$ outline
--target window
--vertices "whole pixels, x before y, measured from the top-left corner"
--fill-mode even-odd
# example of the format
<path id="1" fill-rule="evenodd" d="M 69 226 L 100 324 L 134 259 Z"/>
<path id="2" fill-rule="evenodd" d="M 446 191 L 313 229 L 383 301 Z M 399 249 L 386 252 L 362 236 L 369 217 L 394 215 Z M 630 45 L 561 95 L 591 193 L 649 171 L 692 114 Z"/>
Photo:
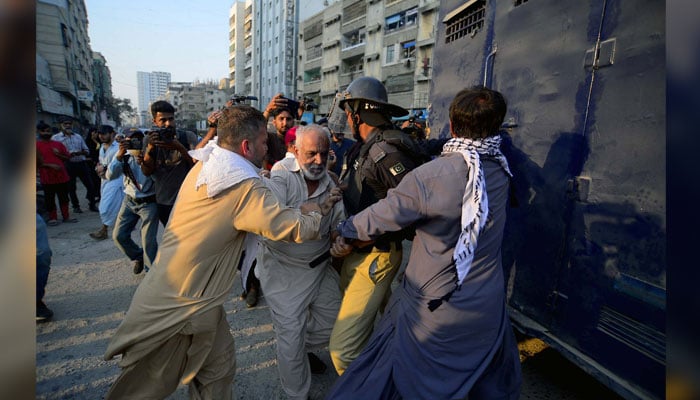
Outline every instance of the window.
<path id="1" fill-rule="evenodd" d="M 343 12 L 343 21 L 351 21 L 355 19 L 359 18 L 366 14 L 367 5 L 365 1 L 358 1 L 348 6 L 344 7 Z"/>
<path id="2" fill-rule="evenodd" d="M 319 67 L 304 71 L 304 83 L 317 81 L 321 80 L 321 69 L 322 68 Z"/>
<path id="3" fill-rule="evenodd" d="M 307 60 L 311 60 L 322 57 L 322 49 L 321 44 L 319 44 L 307 49 Z"/>
<path id="4" fill-rule="evenodd" d="M 477 0 L 463 5 L 447 15 L 443 21 L 446 25 L 445 43 L 449 43 L 468 35 L 472 37 L 483 27 L 485 14 L 485 0 Z"/>
<path id="5" fill-rule="evenodd" d="M 387 64 L 392 63 L 394 62 L 395 46 L 394 44 L 393 44 L 386 47 L 385 59 L 385 63 Z"/>
<path id="6" fill-rule="evenodd" d="M 275 56 L 275 60 L 274 58 L 275 61 L 276 66 L 278 63 L 278 56 Z"/>
<path id="7" fill-rule="evenodd" d="M 363 29 L 347 33 L 343 35 L 344 48 L 353 47 L 365 43 L 365 30 Z"/>
<path id="8" fill-rule="evenodd" d="M 402 58 L 404 59 L 411 58 L 415 57 L 415 49 L 416 51 L 415 44 L 415 40 L 414 40 L 406 42 L 402 43 L 401 42 L 402 54 Z"/>
<path id="9" fill-rule="evenodd" d="M 61 24 L 61 29 L 62 39 L 64 47 L 69 47 L 69 41 L 67 35 L 67 26 L 63 24 Z"/>
<path id="10" fill-rule="evenodd" d="M 417 23 L 418 13 L 417 7 L 415 7 L 410 9 L 390 16 L 385 19 L 385 31 L 389 31 L 401 28 L 405 26 L 414 25 Z"/>

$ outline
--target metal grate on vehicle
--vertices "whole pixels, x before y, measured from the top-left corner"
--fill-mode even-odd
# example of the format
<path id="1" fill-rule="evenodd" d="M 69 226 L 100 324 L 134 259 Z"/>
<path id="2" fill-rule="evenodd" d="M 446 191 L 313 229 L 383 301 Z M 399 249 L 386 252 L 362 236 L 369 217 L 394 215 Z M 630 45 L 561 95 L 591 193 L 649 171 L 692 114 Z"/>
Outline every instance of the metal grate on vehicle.
<path id="1" fill-rule="evenodd" d="M 464 4 L 448 14 L 443 20 L 446 25 L 445 43 L 449 43 L 468 35 L 472 37 L 482 28 L 484 24 L 485 10 L 486 4 L 485 0 L 472 0 Z"/>

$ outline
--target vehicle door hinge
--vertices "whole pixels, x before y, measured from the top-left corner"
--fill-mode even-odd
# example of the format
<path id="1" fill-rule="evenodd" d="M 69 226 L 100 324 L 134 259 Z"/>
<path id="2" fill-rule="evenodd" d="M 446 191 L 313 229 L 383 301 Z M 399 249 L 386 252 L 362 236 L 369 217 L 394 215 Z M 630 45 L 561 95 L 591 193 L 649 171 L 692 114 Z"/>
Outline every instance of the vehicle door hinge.
<path id="1" fill-rule="evenodd" d="M 586 51 L 584 59 L 584 68 L 592 67 L 594 69 L 598 69 L 604 67 L 609 66 L 614 64 L 616 45 L 616 38 L 611 38 L 596 44 L 593 48 Z"/>

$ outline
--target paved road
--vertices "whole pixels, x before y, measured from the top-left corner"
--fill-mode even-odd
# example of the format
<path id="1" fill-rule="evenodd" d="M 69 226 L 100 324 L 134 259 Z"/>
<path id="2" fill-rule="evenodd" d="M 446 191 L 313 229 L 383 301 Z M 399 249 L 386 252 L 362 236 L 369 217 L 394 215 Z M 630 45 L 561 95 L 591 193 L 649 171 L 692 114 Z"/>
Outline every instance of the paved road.
<path id="1" fill-rule="evenodd" d="M 36 391 L 38 399 L 101 399 L 119 371 L 116 360 L 104 361 L 102 356 L 109 340 L 123 317 L 132 296 L 142 277 L 133 275 L 129 261 L 121 255 L 110 240 L 96 242 L 88 237 L 89 232 L 100 226 L 98 214 L 88 212 L 77 215 L 79 223 L 49 227 L 49 239 L 54 255 L 45 301 L 56 313 L 52 322 L 37 325 L 37 380 Z M 277 375 L 274 347 L 274 337 L 268 309 L 263 296 L 257 308 L 247 309 L 238 296 L 242 289 L 238 279 L 230 298 L 225 304 L 229 323 L 236 341 L 237 371 L 235 389 L 237 399 L 285 399 Z M 524 381 L 521 399 L 620 399 L 616 395 L 552 350 L 535 341 L 521 338 Z M 330 367 L 324 375 L 314 376 L 311 392 L 312 399 L 321 399 L 337 377 Z M 180 387 L 170 399 L 187 399 L 186 388 Z M 330 366 L 330 360 L 326 351 L 318 351 L 318 355 Z"/>

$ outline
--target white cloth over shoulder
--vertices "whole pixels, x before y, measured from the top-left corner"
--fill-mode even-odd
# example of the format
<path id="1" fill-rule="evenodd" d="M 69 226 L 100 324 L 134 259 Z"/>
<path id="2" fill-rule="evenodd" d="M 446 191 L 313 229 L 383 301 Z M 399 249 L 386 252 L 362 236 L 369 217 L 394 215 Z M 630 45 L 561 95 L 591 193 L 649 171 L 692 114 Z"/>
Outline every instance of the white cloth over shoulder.
<path id="1" fill-rule="evenodd" d="M 457 287 L 460 287 L 464 279 L 470 270 L 476 248 L 479 235 L 486 223 L 488 216 L 488 199 L 486 193 L 486 186 L 480 158 L 481 155 L 495 158 L 499 162 L 506 173 L 512 177 L 508 164 L 500 149 L 501 140 L 500 136 L 493 136 L 482 139 L 452 138 L 443 146 L 443 153 L 459 152 L 464 158 L 469 167 L 466 188 L 463 196 L 461 221 L 462 231 L 454 250 L 453 259 L 456 265 L 457 281 Z"/>
<path id="2" fill-rule="evenodd" d="M 202 185 L 207 184 L 207 196 L 211 198 L 225 190 L 244 180 L 252 178 L 259 178 L 258 170 L 252 163 L 243 157 L 229 150 L 224 149 L 217 145 L 217 137 L 207 143 L 207 145 L 200 149 L 192 150 L 188 152 L 191 157 L 198 160 L 204 164 L 196 180 L 195 188 L 199 188 Z"/>

